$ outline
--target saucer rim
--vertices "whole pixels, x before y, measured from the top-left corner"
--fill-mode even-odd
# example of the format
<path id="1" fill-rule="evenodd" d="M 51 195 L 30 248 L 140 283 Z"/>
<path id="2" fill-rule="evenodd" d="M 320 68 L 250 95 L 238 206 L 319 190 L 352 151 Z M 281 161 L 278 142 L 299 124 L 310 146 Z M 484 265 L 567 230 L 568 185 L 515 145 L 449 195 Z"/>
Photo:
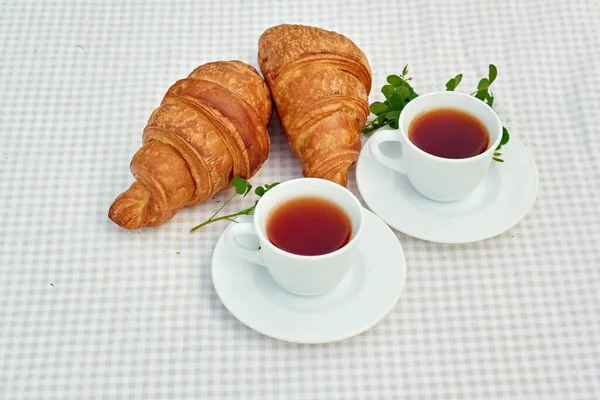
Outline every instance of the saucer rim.
<path id="1" fill-rule="evenodd" d="M 426 237 L 422 235 L 410 233 L 406 228 L 399 228 L 396 223 L 388 221 L 381 216 L 372 208 L 371 204 L 363 194 L 361 187 L 358 170 L 360 167 L 362 158 L 360 154 L 357 161 L 356 172 L 356 177 L 357 187 L 362 199 L 370 210 L 389 226 L 395 230 L 408 236 L 421 240 L 433 243 L 446 244 L 467 244 L 480 242 L 488 240 L 508 231 L 514 227 L 529 214 L 538 197 L 539 189 L 539 172 L 533 156 L 525 144 L 517 137 L 511 137 L 511 141 L 518 144 L 525 152 L 530 162 L 534 175 L 535 183 L 533 189 L 533 194 L 530 200 L 519 215 L 512 221 L 501 228 L 490 233 L 473 238 L 463 239 L 447 239 L 441 240 L 436 238 Z M 361 152 L 366 151 L 370 152 L 368 144 L 369 139 L 363 145 Z"/>
<path id="2" fill-rule="evenodd" d="M 401 262 L 399 266 L 401 270 L 400 275 L 401 281 L 393 298 L 387 308 L 372 321 L 349 333 L 342 335 L 330 335 L 330 338 L 315 340 L 304 340 L 283 335 L 272 334 L 258 328 L 253 323 L 249 323 L 246 318 L 241 318 L 239 314 L 233 311 L 228 302 L 224 298 L 215 284 L 213 272 L 215 265 L 214 261 L 217 253 L 217 246 L 224 246 L 223 233 L 219 238 L 214 248 L 211 260 L 211 280 L 215 291 L 221 303 L 230 314 L 241 323 L 250 329 L 262 335 L 278 340 L 289 343 L 302 344 L 324 344 L 333 343 L 348 339 L 361 334 L 373 328 L 386 318 L 397 305 L 406 286 L 407 274 L 407 269 L 405 252 L 399 239 L 391 228 L 382 219 L 369 209 L 362 207 L 364 212 L 370 214 L 369 218 L 374 218 L 384 225 L 396 239 L 401 258 Z M 244 259 L 239 261 L 247 263 Z"/>

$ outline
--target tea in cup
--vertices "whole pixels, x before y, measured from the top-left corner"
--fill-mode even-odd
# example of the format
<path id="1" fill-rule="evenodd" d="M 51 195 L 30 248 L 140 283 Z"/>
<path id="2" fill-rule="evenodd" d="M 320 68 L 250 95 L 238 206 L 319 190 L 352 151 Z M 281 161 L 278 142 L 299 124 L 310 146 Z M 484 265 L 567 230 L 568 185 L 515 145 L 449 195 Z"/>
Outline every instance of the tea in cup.
<path id="1" fill-rule="evenodd" d="M 267 268 L 275 281 L 282 287 L 290 292 L 300 295 L 319 295 L 331 290 L 342 280 L 356 259 L 358 248 L 357 244 L 361 234 L 363 225 L 363 209 L 357 198 L 347 189 L 335 183 L 326 180 L 314 178 L 301 178 L 284 182 L 270 189 L 260 200 L 256 206 L 252 221 L 233 224 L 225 231 L 225 242 L 228 248 L 240 257 Z M 250 250 L 240 245 L 235 238 L 241 235 L 256 235 L 261 248 L 255 250 Z"/>
<path id="2" fill-rule="evenodd" d="M 438 201 L 454 201 L 468 195 L 483 179 L 486 175 L 495 150 L 502 138 L 502 127 L 499 117 L 493 109 L 483 102 L 469 95 L 457 92 L 447 91 L 431 93 L 417 97 L 406 105 L 399 117 L 399 130 L 387 127 L 376 132 L 369 141 L 370 150 L 374 158 L 383 165 L 405 175 L 416 190 L 428 198 Z M 379 148 L 387 142 L 399 142 L 401 146 L 401 155 L 395 158 L 385 155 Z"/>

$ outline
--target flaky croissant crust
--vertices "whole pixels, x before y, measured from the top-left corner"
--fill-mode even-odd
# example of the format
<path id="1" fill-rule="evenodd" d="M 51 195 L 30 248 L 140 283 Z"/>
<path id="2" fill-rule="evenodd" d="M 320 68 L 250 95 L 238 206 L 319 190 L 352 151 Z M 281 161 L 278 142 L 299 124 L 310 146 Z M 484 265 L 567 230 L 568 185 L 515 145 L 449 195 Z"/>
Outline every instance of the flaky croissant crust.
<path id="1" fill-rule="evenodd" d="M 169 88 L 160 105 L 151 115 L 143 133 L 143 144 L 131 161 L 130 168 L 136 180 L 127 191 L 116 198 L 109 211 L 109 218 L 122 227 L 129 229 L 158 225 L 170 219 L 182 207 L 196 204 L 205 200 L 226 187 L 234 174 L 248 179 L 255 174 L 267 158 L 270 142 L 266 127 L 271 116 L 272 106 L 268 87 L 252 66 L 239 61 L 207 63 L 198 67 L 186 78 L 178 81 Z"/>
<path id="2" fill-rule="evenodd" d="M 271 91 L 287 138 L 292 151 L 302 162 L 304 175 L 328 179 L 346 186 L 348 168 L 356 161 L 361 144 L 359 135 L 369 114 L 368 99 L 372 79 L 370 67 L 364 53 L 349 39 L 342 35 L 318 28 L 298 25 L 280 25 L 267 29 L 259 39 L 259 64 Z"/>

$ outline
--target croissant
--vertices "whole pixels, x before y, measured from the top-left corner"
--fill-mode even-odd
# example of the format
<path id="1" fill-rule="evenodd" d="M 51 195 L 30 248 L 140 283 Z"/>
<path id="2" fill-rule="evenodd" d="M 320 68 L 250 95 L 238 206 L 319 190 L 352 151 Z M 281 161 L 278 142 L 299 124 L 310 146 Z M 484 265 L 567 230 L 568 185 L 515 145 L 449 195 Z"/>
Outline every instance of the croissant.
<path id="1" fill-rule="evenodd" d="M 169 220 L 183 207 L 200 203 L 228 186 L 233 175 L 248 178 L 255 174 L 267 158 L 270 142 L 266 127 L 271 117 L 272 107 L 269 89 L 254 67 L 238 61 L 208 63 L 198 67 L 186 78 L 178 81 L 169 88 L 160 105 L 151 115 L 143 132 L 142 146 L 131 159 L 130 170 L 136 180 L 127 190 L 115 199 L 109 211 L 108 217 L 117 224 L 127 229 L 159 225 Z"/>
<path id="2" fill-rule="evenodd" d="M 369 114 L 368 97 L 372 80 L 370 66 L 363 52 L 346 36 L 314 27 L 295 25 L 279 25 L 268 29 L 259 38 L 258 62 L 272 94 L 287 139 L 293 153 L 302 161 L 303 176 L 323 178 L 346 186 L 349 167 L 356 162 L 361 146 L 360 135 Z"/>

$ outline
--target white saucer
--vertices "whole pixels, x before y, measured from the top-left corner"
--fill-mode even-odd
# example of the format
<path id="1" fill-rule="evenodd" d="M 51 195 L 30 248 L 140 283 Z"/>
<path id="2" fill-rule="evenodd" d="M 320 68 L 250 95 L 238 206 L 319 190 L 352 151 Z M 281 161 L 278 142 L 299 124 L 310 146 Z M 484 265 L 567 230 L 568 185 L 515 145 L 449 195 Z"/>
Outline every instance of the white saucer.
<path id="1" fill-rule="evenodd" d="M 382 166 L 373 157 L 366 142 L 363 146 L 356 168 L 356 178 L 359 191 L 368 207 L 391 227 L 410 236 L 429 241 L 443 243 L 468 243 L 484 240 L 500 234 L 515 226 L 529 211 L 535 200 L 538 188 L 538 173 L 532 156 L 519 139 L 511 137 L 510 142 L 502 148 L 504 163 L 492 162 L 487 178 L 465 198 L 451 203 L 438 202 L 428 199 L 415 190 L 404 175 Z M 391 146 L 386 151 L 392 153 L 399 150 Z"/>
<path id="2" fill-rule="evenodd" d="M 365 209 L 364 229 L 359 247 L 360 255 L 355 264 L 336 288 L 331 292 L 320 296 L 308 297 L 291 294 L 277 285 L 273 280 L 266 269 L 237 257 L 227 250 L 222 234 L 217 243 L 212 257 L 212 278 L 215 289 L 222 302 L 232 315 L 252 329 L 268 336 L 285 341 L 300 343 L 326 343 L 342 340 L 364 332 L 386 317 L 396 304 L 404 287 L 406 275 L 406 268 L 403 250 L 393 231 L 373 213 Z M 254 242 L 250 245 L 257 249 L 258 243 Z M 251 243 L 239 243 L 246 246 Z"/>

